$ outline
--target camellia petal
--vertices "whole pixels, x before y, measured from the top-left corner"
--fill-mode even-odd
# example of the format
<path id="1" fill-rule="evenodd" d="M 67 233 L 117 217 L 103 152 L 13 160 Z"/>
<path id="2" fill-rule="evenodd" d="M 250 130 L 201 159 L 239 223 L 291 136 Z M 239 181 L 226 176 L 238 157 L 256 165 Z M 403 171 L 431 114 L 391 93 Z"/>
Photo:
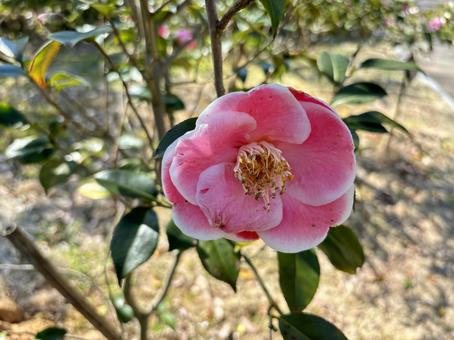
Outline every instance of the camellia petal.
<path id="1" fill-rule="evenodd" d="M 323 206 L 310 206 L 302 203 L 289 195 L 283 195 L 283 218 L 281 224 L 272 229 L 258 233 L 265 243 L 274 249 L 282 252 L 291 253 L 300 252 L 314 247 L 321 243 L 325 238 L 330 227 L 341 224 L 348 218 L 352 210 L 354 199 L 354 188 L 352 185 L 347 192 L 335 201 Z"/>
<path id="2" fill-rule="evenodd" d="M 249 133 L 256 128 L 256 123 L 254 119 L 246 113 L 230 111 L 224 111 L 223 114 L 218 115 L 208 123 L 197 126 L 196 129 L 188 133 L 179 139 L 175 148 L 175 154 L 170 169 L 170 175 L 173 183 L 183 197 L 192 204 L 196 203 L 195 195 L 198 178 L 201 172 L 210 166 L 216 164 L 223 162 L 235 162 L 238 147 L 245 142 Z"/>
<path id="3" fill-rule="evenodd" d="M 289 163 L 295 178 L 288 183 L 287 192 L 306 204 L 313 205 L 324 205 L 336 199 L 345 193 L 353 182 L 356 172 L 356 164 L 352 137 L 347 127 L 339 117 L 326 107 L 312 102 L 301 102 L 308 114 L 312 129 L 309 138 L 302 144 L 296 144 L 280 143 L 276 145 L 282 151 L 285 158 Z"/>
<path id="4" fill-rule="evenodd" d="M 271 85 L 261 85 L 247 92 L 235 92 L 224 96 L 218 99 L 208 106 L 201 114 L 199 118 L 199 125 L 208 122 L 215 117 L 220 114 L 225 110 L 245 112 L 251 115 L 257 122 L 257 129 L 251 133 L 251 140 L 256 140 L 279 141 L 291 143 L 302 143 L 310 135 L 310 125 L 306 113 L 289 89 L 280 85 L 273 84 Z"/>
<path id="5" fill-rule="evenodd" d="M 282 219 L 282 201 L 279 196 L 271 200 L 270 210 L 265 209 L 263 200 L 257 199 L 250 195 L 245 195 L 242 187 L 239 181 L 234 177 L 233 172 L 234 165 L 231 163 L 224 163 L 215 165 L 207 169 L 201 174 L 197 187 L 197 204 L 205 214 L 211 225 L 216 227 L 228 233 L 239 233 L 245 231 L 253 231 L 266 230 L 274 227 L 280 223 Z"/>

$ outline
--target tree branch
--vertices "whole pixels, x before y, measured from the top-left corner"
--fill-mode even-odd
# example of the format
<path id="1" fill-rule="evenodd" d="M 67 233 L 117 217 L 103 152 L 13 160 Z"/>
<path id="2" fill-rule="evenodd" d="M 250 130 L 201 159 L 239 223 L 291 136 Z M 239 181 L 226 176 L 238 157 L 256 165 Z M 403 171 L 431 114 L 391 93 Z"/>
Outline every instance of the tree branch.
<path id="1" fill-rule="evenodd" d="M 216 92 L 218 97 L 219 97 L 225 94 L 225 89 L 223 83 L 223 68 L 222 47 L 219 32 L 217 28 L 218 24 L 218 19 L 216 9 L 215 0 L 205 0 L 207 16 L 211 42 L 212 58 L 214 70 L 214 79 Z"/>
<path id="2" fill-rule="evenodd" d="M 237 2 L 230 7 L 224 15 L 219 21 L 217 25 L 217 29 L 219 34 L 223 32 L 227 26 L 230 21 L 236 13 L 243 9 L 256 0 L 238 0 Z"/>
<path id="3" fill-rule="evenodd" d="M 0 231 L 0 235 L 6 237 L 22 255 L 28 258 L 34 266 L 54 288 L 58 290 L 67 300 L 72 305 L 97 329 L 108 339 L 121 339 L 121 335 L 105 318 L 98 314 L 94 306 L 91 305 L 83 295 L 79 292 L 61 275 L 55 267 L 40 251 L 36 246 L 33 240 L 26 233 L 22 228 L 16 226 L 14 227 L 8 227 Z"/>

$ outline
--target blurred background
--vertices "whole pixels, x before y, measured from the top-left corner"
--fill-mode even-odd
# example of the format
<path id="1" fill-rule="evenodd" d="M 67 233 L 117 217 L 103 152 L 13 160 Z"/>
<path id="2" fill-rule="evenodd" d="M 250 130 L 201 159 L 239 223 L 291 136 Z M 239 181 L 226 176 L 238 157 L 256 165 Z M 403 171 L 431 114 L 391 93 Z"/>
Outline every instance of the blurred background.
<path id="1" fill-rule="evenodd" d="M 320 287 L 308 310 L 333 321 L 350 339 L 454 339 L 454 48 L 454 2 L 444 1 L 329 0 L 289 1 L 276 34 L 259 1 L 238 13 L 227 28 L 221 43 L 224 53 L 224 81 L 227 91 L 246 90 L 264 82 L 276 82 L 299 89 L 332 103 L 343 118 L 371 111 L 380 112 L 394 120 L 349 125 L 357 139 L 358 171 L 355 210 L 347 224 L 358 232 L 367 260 L 354 276 L 335 270 L 325 257 L 320 257 L 322 272 Z M 18 224 L 33 236 L 40 248 L 75 285 L 108 317 L 117 320 L 106 293 L 109 279 L 113 287 L 116 281 L 109 260 L 109 242 L 114 224 L 133 202 L 112 192 L 95 177 L 100 170 L 114 168 L 140 172 L 149 172 L 156 140 L 155 123 L 150 107 L 151 97 L 142 73 L 147 66 L 140 52 L 145 49 L 131 13 L 126 10 L 123 1 L 0 0 L 0 37 L 16 43 L 22 50 L 13 56 L 4 39 L 0 44 L 0 225 Z M 214 282 L 203 270 L 193 249 L 188 251 L 177 271 L 172 289 L 152 325 L 153 338 L 178 339 L 263 339 L 268 336 L 266 311 L 267 305 L 249 269 L 241 268 L 237 295 L 223 282 Z M 196 0 L 150 1 L 157 13 L 159 54 L 165 61 L 162 88 L 168 126 L 197 115 L 216 97 L 204 3 Z M 103 337 L 39 275 L 6 239 L 0 237 L 0 339 L 28 339 L 45 327 L 57 325 L 86 340 Z M 153 259 L 139 269 L 137 284 L 140 301 L 151 301 L 161 286 L 169 260 L 166 238 L 162 238 Z M 272 291 L 279 291 L 275 255 L 257 241 L 245 249 L 253 257 Z M 69 37 L 47 64 L 39 59 L 39 49 L 56 31 L 75 30 L 86 33 Z M 355 99 L 339 100 L 340 89 L 359 82 L 377 84 L 361 92 L 354 92 Z M 31 81 L 21 73 L 31 59 L 36 62 L 37 77 Z M 346 65 L 341 75 L 325 67 L 325 60 L 339 60 Z M 170 211 L 158 207 L 160 223 L 163 228 L 170 219 Z M 221 14 L 234 3 L 229 0 L 217 2 Z M 129 94 L 125 94 L 123 81 L 128 87 Z"/>

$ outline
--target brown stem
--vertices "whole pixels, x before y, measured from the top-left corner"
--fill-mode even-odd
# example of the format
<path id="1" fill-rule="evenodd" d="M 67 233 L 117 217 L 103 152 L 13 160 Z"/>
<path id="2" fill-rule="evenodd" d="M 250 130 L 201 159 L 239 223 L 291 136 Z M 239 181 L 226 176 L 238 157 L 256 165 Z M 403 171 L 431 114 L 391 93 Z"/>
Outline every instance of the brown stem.
<path id="1" fill-rule="evenodd" d="M 156 311 L 167 295 L 167 294 L 169 290 L 178 265 L 181 259 L 182 252 L 179 251 L 176 256 L 169 272 L 166 279 L 162 290 L 161 293 L 151 307 L 147 312 L 147 316 L 152 314 Z"/>
<path id="2" fill-rule="evenodd" d="M 95 308 L 88 302 L 84 296 L 80 293 L 59 273 L 55 267 L 40 251 L 36 246 L 33 240 L 26 233 L 22 228 L 17 226 L 4 228 L 1 235 L 7 238 L 22 255 L 28 258 L 34 266 L 54 288 L 55 288 L 97 329 L 108 339 L 121 339 L 121 335 L 105 318 L 98 314 Z"/>
<path id="3" fill-rule="evenodd" d="M 268 300 L 270 305 L 274 308 L 282 315 L 283 313 L 279 306 L 275 301 L 266 286 L 258 271 L 253 263 L 247 255 L 242 254 L 242 256 L 253 272 L 256 277 L 257 281 L 261 287 L 266 296 Z"/>
<path id="4" fill-rule="evenodd" d="M 238 0 L 237 2 L 233 4 L 219 21 L 217 25 L 217 29 L 219 33 L 222 33 L 225 29 L 230 21 L 236 13 L 243 9 L 256 0 Z"/>
<path id="5" fill-rule="evenodd" d="M 120 72 L 118 70 L 110 57 L 98 43 L 94 42 L 94 45 L 103 56 L 109 65 L 110 69 L 118 74 L 120 80 L 123 86 L 126 95 L 128 100 L 128 103 L 139 122 L 146 135 L 148 140 L 151 147 L 153 147 L 153 138 L 147 127 L 145 122 L 138 112 L 138 110 L 133 101 L 127 84 Z"/>
<path id="6" fill-rule="evenodd" d="M 214 0 L 205 0 L 208 23 L 210 35 L 213 65 L 214 69 L 214 79 L 216 92 L 218 97 L 219 97 L 225 94 L 225 90 L 223 82 L 223 66 L 222 49 L 219 31 L 217 28 L 218 23 L 218 19 Z"/>
<path id="7" fill-rule="evenodd" d="M 147 54 L 146 59 L 146 75 L 145 79 L 152 96 L 152 103 L 154 118 L 159 139 L 163 138 L 167 130 L 166 124 L 164 119 L 165 113 L 165 105 L 160 87 L 162 77 L 161 66 L 159 60 L 159 54 L 157 46 L 157 42 L 156 29 L 154 25 L 153 17 L 148 8 L 148 0 L 140 0 L 140 4 L 142 17 L 142 22 L 145 34 L 146 50 Z"/>

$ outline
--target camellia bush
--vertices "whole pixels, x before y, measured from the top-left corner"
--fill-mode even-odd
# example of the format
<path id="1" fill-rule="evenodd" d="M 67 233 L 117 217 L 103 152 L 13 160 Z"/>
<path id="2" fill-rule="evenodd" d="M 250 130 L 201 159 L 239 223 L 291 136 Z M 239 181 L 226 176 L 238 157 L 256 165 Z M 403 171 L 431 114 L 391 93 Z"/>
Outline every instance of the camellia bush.
<path id="1" fill-rule="evenodd" d="M 346 339 L 345 335 L 327 320 L 304 311 L 316 292 L 320 277 L 319 253 L 324 253 L 336 269 L 353 275 L 366 261 L 360 242 L 346 223 L 354 205 L 356 162 L 361 145 L 358 132 L 388 133 L 392 130 L 409 135 L 408 131 L 385 112 L 364 109 L 367 104 L 388 96 L 388 91 L 378 82 L 362 77 L 370 68 L 403 75 L 406 85 L 419 70 L 412 55 L 404 61 L 378 57 L 360 60 L 360 47 L 380 39 L 408 46 L 413 54 L 420 42 L 449 41 L 453 33 L 449 23 L 453 10 L 449 5 L 423 14 L 415 11 L 412 3 L 374 0 L 345 2 L 329 1 L 244 0 L 230 1 L 149 1 L 145 0 L 69 1 L 24 1 L 6 0 L 1 3 L 0 78 L 12 94 L 0 102 L 0 119 L 5 157 L 15 164 L 28 165 L 38 170 L 38 178 L 46 193 L 64 186 L 69 180 L 78 182 L 77 191 L 89 198 L 111 197 L 125 206 L 126 212 L 112 229 L 109 251 L 122 294 L 108 292 L 121 324 L 137 319 L 141 340 L 149 337 L 151 315 L 163 318 L 160 308 L 171 286 L 175 270 L 186 250 L 195 248 L 204 268 L 215 279 L 225 282 L 238 294 L 236 286 L 241 263 L 250 267 L 269 303 L 270 332 L 280 332 L 284 339 Z M 166 238 L 174 259 L 161 292 L 146 310 L 134 299 L 134 270 L 152 258 L 160 238 Z M 251 260 L 242 249 L 257 238 L 276 251 L 280 288 L 288 306 L 279 305 Z M 108 338 L 131 338 L 89 311 L 86 300 L 64 285 L 57 287 L 88 320 Z M 332 93 L 329 103 L 311 95 L 311 88 L 291 88 L 280 81 L 288 73 L 299 75 L 302 70 L 315 77 Z M 353 38 L 359 45 L 351 55 L 310 48 L 318 43 Z M 157 208 L 172 209 L 172 219 L 161 236 Z M 36 337 L 64 336 L 65 330 L 50 327 Z M 352 113 L 342 119 L 335 108 L 346 106 Z M 53 284 L 58 273 L 44 269 L 46 278 Z M 208 107 L 198 107 L 202 95 L 212 98 Z M 182 117 L 182 111 L 199 113 L 197 117 Z M 20 226 L 7 231 L 10 238 Z M 25 243 L 13 242 L 20 251 Z"/>

